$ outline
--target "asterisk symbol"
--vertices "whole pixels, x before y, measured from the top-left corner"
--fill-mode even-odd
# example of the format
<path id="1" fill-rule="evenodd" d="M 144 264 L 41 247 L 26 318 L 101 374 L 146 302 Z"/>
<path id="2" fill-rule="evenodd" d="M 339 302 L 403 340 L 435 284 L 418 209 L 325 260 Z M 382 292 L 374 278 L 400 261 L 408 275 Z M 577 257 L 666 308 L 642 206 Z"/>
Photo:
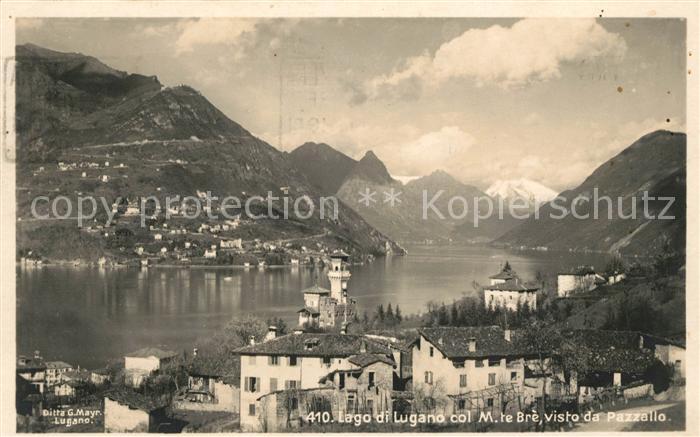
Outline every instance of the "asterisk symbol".
<path id="1" fill-rule="evenodd" d="M 401 191 L 397 192 L 393 187 L 388 191 L 390 192 L 384 192 L 384 203 L 389 203 L 391 207 L 395 207 L 396 203 L 401 203 L 401 199 L 399 197 L 402 193 Z"/>
<path id="2" fill-rule="evenodd" d="M 366 188 L 364 192 L 359 192 L 360 198 L 358 201 L 359 203 L 363 203 L 366 205 L 364 206 L 369 206 L 370 202 L 375 203 L 376 203 L 376 199 L 374 199 L 375 194 L 376 196 L 376 191 L 372 191 L 368 188 Z"/>

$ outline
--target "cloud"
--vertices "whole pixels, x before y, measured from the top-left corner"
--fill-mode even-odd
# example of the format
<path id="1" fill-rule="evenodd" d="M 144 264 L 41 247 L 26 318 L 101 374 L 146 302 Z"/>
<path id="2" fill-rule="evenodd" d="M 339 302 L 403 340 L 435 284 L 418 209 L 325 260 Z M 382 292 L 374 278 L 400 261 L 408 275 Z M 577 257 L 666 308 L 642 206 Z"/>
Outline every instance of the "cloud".
<path id="1" fill-rule="evenodd" d="M 471 79 L 479 86 L 493 85 L 505 89 L 524 86 L 529 83 L 547 81 L 561 77 L 561 65 L 599 57 L 608 56 L 618 60 L 623 57 L 627 48 L 625 41 L 620 35 L 609 32 L 593 19 L 528 19 L 518 21 L 510 27 L 495 25 L 485 29 L 470 29 L 439 47 L 434 54 L 424 53 L 406 60 L 389 74 L 377 76 L 367 81 L 363 91 L 368 98 L 411 96 L 424 84 L 437 85 L 451 79 Z"/>
<path id="2" fill-rule="evenodd" d="M 186 20 L 178 23 L 178 28 L 180 33 L 175 43 L 176 52 L 179 54 L 193 51 L 196 46 L 202 45 L 223 44 L 235 47 L 240 47 L 242 40 L 247 34 L 251 34 L 255 32 L 258 20 L 254 19 L 231 19 L 201 18 L 194 20 Z"/>
<path id="3" fill-rule="evenodd" d="M 402 174 L 416 175 L 429 173 L 436 169 L 443 169 L 459 177 L 464 170 L 464 163 L 471 161 L 470 155 L 472 146 L 477 142 L 474 137 L 457 126 L 444 126 L 439 130 L 426 133 L 415 139 L 399 146 L 395 151 L 394 168 Z"/>

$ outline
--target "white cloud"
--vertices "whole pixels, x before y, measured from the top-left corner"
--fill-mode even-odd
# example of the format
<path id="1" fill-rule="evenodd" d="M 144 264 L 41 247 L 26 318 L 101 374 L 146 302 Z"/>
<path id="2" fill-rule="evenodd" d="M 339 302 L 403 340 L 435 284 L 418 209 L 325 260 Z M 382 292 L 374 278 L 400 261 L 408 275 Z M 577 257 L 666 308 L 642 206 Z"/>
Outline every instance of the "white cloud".
<path id="1" fill-rule="evenodd" d="M 469 155 L 472 147 L 476 142 L 474 137 L 457 126 L 444 126 L 439 130 L 426 133 L 414 140 L 399 146 L 398 150 L 395 151 L 394 166 L 400 173 L 409 174 L 425 174 L 437 169 L 443 169 L 459 177 L 464 170 L 464 164 L 472 160 Z"/>
<path id="2" fill-rule="evenodd" d="M 383 97 L 398 88 L 422 83 L 438 85 L 447 80 L 455 78 L 473 79 L 479 87 L 489 84 L 506 89 L 525 85 L 532 82 L 551 80 L 560 77 L 562 64 L 606 56 L 619 60 L 626 51 L 626 43 L 620 35 L 609 32 L 593 19 L 527 19 L 519 21 L 508 28 L 497 25 L 484 29 L 470 29 L 439 47 L 433 56 L 426 53 L 407 59 L 402 66 L 389 73 L 366 81 L 364 92 L 367 97 Z"/>
<path id="3" fill-rule="evenodd" d="M 247 34 L 251 34 L 255 31 L 258 20 L 254 19 L 231 19 L 202 18 L 194 20 L 186 20 L 179 23 L 178 27 L 180 34 L 175 43 L 177 53 L 184 53 L 193 51 L 196 46 L 200 45 L 223 44 L 229 45 L 235 47 L 239 46 L 243 37 Z"/>

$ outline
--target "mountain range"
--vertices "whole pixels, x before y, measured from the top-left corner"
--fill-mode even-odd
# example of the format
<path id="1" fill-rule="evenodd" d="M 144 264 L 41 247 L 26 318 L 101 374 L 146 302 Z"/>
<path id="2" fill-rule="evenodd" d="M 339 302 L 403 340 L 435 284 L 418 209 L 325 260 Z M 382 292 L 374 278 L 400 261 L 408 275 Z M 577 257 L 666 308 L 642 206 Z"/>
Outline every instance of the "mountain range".
<path id="1" fill-rule="evenodd" d="M 493 219 L 483 220 L 476 228 L 473 224 L 473 199 L 489 196 L 477 187 L 460 182 L 445 171 L 437 170 L 426 176 L 413 178 L 404 184 L 392 177 L 383 162 L 370 150 L 358 161 L 342 153 L 327 144 L 305 143 L 289 153 L 298 168 L 302 168 L 311 182 L 319 189 L 329 195 L 334 194 L 344 203 L 352 208 L 373 226 L 383 233 L 398 241 L 405 242 L 445 242 L 457 240 L 475 242 L 487 242 L 501 235 L 519 223 L 507 215 L 503 220 Z M 462 218 L 463 206 L 458 201 L 453 208 L 455 214 L 449 215 L 449 199 L 457 197 L 467 199 L 467 214 Z M 438 196 L 433 204 L 438 213 L 430 209 L 424 213 L 425 197 L 429 202 L 433 197 Z M 364 203 L 363 193 L 376 193 Z M 393 202 L 389 196 L 393 193 L 397 196 Z"/>
<path id="2" fill-rule="evenodd" d="M 669 245 L 680 252 L 685 250 L 686 195 L 686 134 L 661 130 L 643 136 L 617 155 L 601 165 L 576 188 L 560 193 L 558 201 L 545 204 L 539 208 L 539 219 L 532 217 L 499 238 L 496 243 L 508 246 L 543 247 L 556 250 L 567 250 L 615 252 L 642 255 L 651 255 L 657 253 Z M 571 213 L 571 206 L 576 198 L 576 218 L 572 213 L 562 219 L 554 218 L 562 215 L 560 207 L 565 206 Z M 643 200 L 644 194 L 657 199 L 648 203 L 648 216 L 657 218 L 645 218 Z M 674 219 L 658 219 L 663 212 L 663 217 L 674 217 Z M 672 204 L 667 200 L 658 197 L 673 198 Z M 610 202 L 603 200 L 604 196 L 610 197 Z M 596 220 L 595 215 L 596 207 L 598 212 Z"/>
<path id="3" fill-rule="evenodd" d="M 25 188 L 18 192 L 18 216 L 27 215 L 32 198 L 38 194 L 65 195 L 69 197 L 91 194 L 108 198 L 177 195 L 182 197 L 208 191 L 217 196 L 236 195 L 244 199 L 254 195 L 265 196 L 268 190 L 280 196 L 283 187 L 288 187 L 291 199 L 307 195 L 316 202 L 323 193 L 310 182 L 289 156 L 260 139 L 226 116 L 197 91 L 187 86 L 164 87 L 156 77 L 131 74 L 113 69 L 94 58 L 75 53 L 62 53 L 28 44 L 16 47 L 17 66 L 16 77 L 17 157 L 18 161 L 17 186 Z M 378 254 L 395 243 L 372 227 L 352 209 L 340 204 L 337 219 L 315 215 L 309 220 L 259 220 L 255 236 L 271 239 L 328 235 L 334 245 Z M 108 182 L 100 182 L 100 173 L 81 177 L 81 172 L 49 172 L 60 162 L 98 162 L 101 168 L 112 162 L 112 166 L 101 171 L 112 175 Z M 18 232 L 20 247 L 22 242 L 21 228 Z M 118 161 L 122 170 L 113 169 Z"/>
<path id="4" fill-rule="evenodd" d="M 131 74 L 113 69 L 97 59 L 77 53 L 61 53 L 29 44 L 16 47 L 16 103 L 18 216 L 27 215 L 32 198 L 39 194 L 75 196 L 88 193 L 109 198 L 175 194 L 183 196 L 206 190 L 218 195 L 263 196 L 268 192 L 279 193 L 288 186 L 291 198 L 337 195 L 340 200 L 338 220 L 314 218 L 301 221 L 261 221 L 252 238 L 262 236 L 269 239 L 326 235 L 338 244 L 376 253 L 397 245 L 392 241 L 449 241 L 488 242 L 507 247 L 545 247 L 558 250 L 592 250 L 650 254 L 669 242 L 680 248 L 685 240 L 686 135 L 667 131 L 649 133 L 596 169 L 579 187 L 559 194 L 567 203 L 579 198 L 578 213 L 592 210 L 594 192 L 623 200 L 622 213 L 640 212 L 640 205 L 632 206 L 628 201 L 645 193 L 677 199 L 667 212 L 677 220 L 621 219 L 604 220 L 576 219 L 570 215 L 558 221 L 550 217 L 558 212 L 555 202 L 535 206 L 552 198 L 554 191 L 527 179 L 500 180 L 484 191 L 440 171 L 403 183 L 391 176 L 383 162 L 370 150 L 358 161 L 324 143 L 306 143 L 289 153 L 279 151 L 226 116 L 197 91 L 188 86 L 164 87 L 155 76 Z M 527 202 L 540 218 L 516 219 L 507 215 L 480 221 L 474 226 L 472 199 L 489 196 L 510 203 L 518 199 Z M 116 161 L 129 171 L 110 171 L 113 177 L 107 182 L 99 182 L 96 174 L 86 178 L 72 172 L 40 172 L 62 161 Z M 449 207 L 449 198 L 466 198 L 469 212 L 461 217 L 440 216 L 423 208 L 426 200 L 441 193 L 433 206 L 445 214 Z M 666 203 L 658 200 L 651 203 L 652 212 L 661 213 Z M 464 206 L 457 202 L 455 208 L 460 214 Z M 602 207 L 601 215 L 616 208 Z"/>

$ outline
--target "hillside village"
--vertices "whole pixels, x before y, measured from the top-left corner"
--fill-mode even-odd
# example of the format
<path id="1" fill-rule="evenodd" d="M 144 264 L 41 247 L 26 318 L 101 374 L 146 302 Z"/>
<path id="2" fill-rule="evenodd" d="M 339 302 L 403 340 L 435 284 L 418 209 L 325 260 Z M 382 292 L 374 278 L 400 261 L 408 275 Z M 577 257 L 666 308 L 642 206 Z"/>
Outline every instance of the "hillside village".
<path id="1" fill-rule="evenodd" d="M 574 419 L 555 424 L 531 418 L 510 428 L 484 417 L 533 412 L 578 414 L 605 411 L 620 403 L 647 402 L 661 395 L 676 402 L 682 400 L 685 372 L 685 342 L 638 331 L 562 328 L 532 320 L 527 327 L 503 327 L 500 323 L 469 326 L 432 325 L 386 331 L 364 331 L 352 298 L 351 269 L 346 252 L 332 252 L 327 274 L 332 288 L 316 286 L 303 290 L 304 306 L 298 313 L 299 326 L 289 330 L 284 326 L 257 324 L 257 331 L 247 322 L 233 334 L 244 345 L 216 350 L 194 346 L 189 354 L 149 347 L 125 354 L 119 367 L 89 370 L 60 361 L 45 361 L 37 350 L 33 356 L 20 356 L 17 365 L 18 423 L 27 430 L 46 429 L 61 431 L 60 410 L 98 411 L 91 417 L 78 416 L 74 425 L 88 431 L 125 432 L 222 431 L 231 430 L 275 432 L 292 429 L 307 431 L 340 431 L 358 426 L 368 430 L 397 429 L 415 419 L 419 429 L 502 430 L 569 429 L 578 425 Z M 483 309 L 505 311 L 515 321 L 522 311 L 537 311 L 538 287 L 527 284 L 507 263 L 483 288 Z M 627 281 L 622 271 L 596 273 L 590 268 L 580 267 L 559 275 L 553 294 L 560 300 L 586 296 Z M 378 416 L 391 418 L 382 424 L 376 422 Z"/>

